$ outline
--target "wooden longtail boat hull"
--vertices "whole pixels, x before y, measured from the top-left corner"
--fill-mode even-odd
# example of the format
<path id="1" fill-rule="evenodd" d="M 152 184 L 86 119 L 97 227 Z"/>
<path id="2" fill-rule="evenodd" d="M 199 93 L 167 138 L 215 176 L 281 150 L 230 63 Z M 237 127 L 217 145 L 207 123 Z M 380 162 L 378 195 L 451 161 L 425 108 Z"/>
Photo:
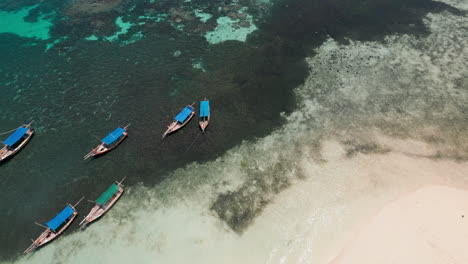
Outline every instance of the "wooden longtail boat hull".
<path id="1" fill-rule="evenodd" d="M 85 155 L 83 159 L 85 160 L 91 157 L 93 157 L 104 154 L 112 150 L 122 143 L 128 136 L 128 132 L 125 132 L 120 139 L 111 146 L 107 146 L 106 144 L 102 143 L 100 144 L 96 147 L 89 153 L 86 155 Z"/>
<path id="2" fill-rule="evenodd" d="M 27 133 L 26 132 L 27 137 L 14 149 L 10 149 L 6 146 L 5 146 L 1 149 L 0 150 L 0 162 L 5 160 L 11 157 L 20 151 L 29 141 L 34 133 L 34 129 L 29 129 Z"/>
<path id="3" fill-rule="evenodd" d="M 210 117 L 208 117 L 208 119 L 203 121 L 199 121 L 199 125 L 203 133 L 205 132 L 205 130 L 209 123 Z"/>
<path id="4" fill-rule="evenodd" d="M 202 131 L 202 133 L 204 133 L 207 126 L 208 126 L 210 119 L 210 110 L 209 101 L 205 96 L 204 100 L 200 101 L 200 108 L 199 125 Z"/>
<path id="5" fill-rule="evenodd" d="M 122 195 L 124 191 L 122 185 L 119 185 L 120 189 L 119 191 L 112 200 L 107 203 L 104 207 L 100 205 L 96 204 L 82 221 L 80 224 L 81 228 L 83 228 L 88 224 L 98 219 L 99 218 L 112 208 L 113 206 Z"/>
<path id="6" fill-rule="evenodd" d="M 176 120 L 171 123 L 166 131 L 162 136 L 163 140 L 166 136 L 166 135 L 170 134 L 178 130 L 186 125 L 193 117 L 195 113 L 193 110 L 189 117 L 182 123 L 181 123 Z"/>
<path id="7" fill-rule="evenodd" d="M 95 148 L 93 150 L 93 156 L 101 155 L 110 151 L 117 147 L 117 146 L 123 142 L 123 140 L 127 138 L 128 134 L 128 132 L 125 132 L 119 141 L 118 141 L 114 144 L 112 146 L 108 147 L 103 143 L 99 145 Z"/>
<path id="8" fill-rule="evenodd" d="M 75 210 L 72 218 L 57 232 L 55 233 L 51 230 L 50 229 L 46 229 L 37 239 L 33 241 L 33 243 L 29 248 L 24 251 L 24 255 L 30 253 L 36 249 L 50 242 L 56 238 L 66 230 L 71 224 L 75 219 L 78 214 Z"/>

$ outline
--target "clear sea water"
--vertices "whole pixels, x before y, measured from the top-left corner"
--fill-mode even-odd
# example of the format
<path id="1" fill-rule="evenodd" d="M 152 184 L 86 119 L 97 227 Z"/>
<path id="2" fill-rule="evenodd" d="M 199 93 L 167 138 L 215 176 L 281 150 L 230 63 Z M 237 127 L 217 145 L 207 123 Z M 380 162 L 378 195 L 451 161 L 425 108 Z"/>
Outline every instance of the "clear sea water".
<path id="1" fill-rule="evenodd" d="M 465 164 L 468 157 L 468 87 L 467 12 L 467 1 L 391 0 L 366 1 L 272 0 L 207 1 L 203 0 L 107 1 L 3 1 L 0 6 L 0 133 L 34 120 L 36 134 L 24 150 L 0 166 L 0 261 L 34 263 L 187 263 L 300 263 L 277 253 L 275 243 L 294 246 L 297 242 L 289 233 L 281 238 L 263 235 L 278 231 L 261 216 L 272 214 L 270 223 L 282 225 L 281 217 L 269 212 L 277 199 L 305 180 L 313 179 L 320 169 L 303 170 L 303 158 L 322 165 L 322 146 L 332 138 L 342 144 L 350 161 L 356 155 L 383 155 L 392 151 L 370 136 L 370 132 L 392 138 L 419 140 L 437 149 L 437 155 L 429 158 L 448 160 Z M 73 203 L 83 196 L 91 200 L 99 196 L 111 183 L 124 177 L 128 189 L 116 206 L 101 220 L 82 232 L 77 231 L 78 220 L 57 240 L 26 258 L 21 253 L 42 230 L 32 222 L 46 222 L 68 202 Z M 201 135 L 195 119 L 180 131 L 161 141 L 161 135 L 180 108 L 207 97 L 211 100 L 212 119 L 206 134 Z M 84 162 L 81 157 L 99 143 L 95 137 L 101 138 L 118 126 L 132 123 L 127 140 L 110 154 Z M 339 193 L 341 188 L 317 178 L 316 186 L 324 186 L 320 193 Z M 93 206 L 89 202 L 78 205 L 79 219 Z M 312 227 L 323 225 L 318 214 L 310 219 Z M 258 248 L 258 253 L 248 257 L 246 248 Z"/>

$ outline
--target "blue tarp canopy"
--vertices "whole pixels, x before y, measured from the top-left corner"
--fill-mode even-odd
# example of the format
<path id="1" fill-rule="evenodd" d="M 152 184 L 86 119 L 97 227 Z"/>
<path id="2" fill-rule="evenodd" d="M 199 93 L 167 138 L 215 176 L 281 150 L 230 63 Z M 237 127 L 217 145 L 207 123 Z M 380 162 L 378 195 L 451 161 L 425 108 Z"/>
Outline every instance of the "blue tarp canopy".
<path id="1" fill-rule="evenodd" d="M 186 120 L 188 116 L 190 116 L 193 110 L 193 108 L 189 106 L 187 106 L 174 118 L 178 121 L 182 123 Z"/>
<path id="2" fill-rule="evenodd" d="M 48 222 L 46 223 L 47 227 L 48 227 L 55 232 L 57 228 L 61 226 L 75 211 L 75 210 L 68 205 L 57 215 L 57 216 Z"/>
<path id="3" fill-rule="evenodd" d="M 3 142 L 5 144 L 11 147 L 12 146 L 18 142 L 27 132 L 29 129 L 25 127 L 21 126 Z"/>
<path id="4" fill-rule="evenodd" d="M 116 128 L 114 131 L 109 134 L 104 138 L 102 140 L 105 144 L 110 145 L 120 138 L 123 134 L 125 131 L 125 129 L 121 127 Z"/>
<path id="5" fill-rule="evenodd" d="M 208 117 L 210 114 L 210 110 L 209 101 L 207 100 L 205 101 L 200 101 L 200 117 Z"/>

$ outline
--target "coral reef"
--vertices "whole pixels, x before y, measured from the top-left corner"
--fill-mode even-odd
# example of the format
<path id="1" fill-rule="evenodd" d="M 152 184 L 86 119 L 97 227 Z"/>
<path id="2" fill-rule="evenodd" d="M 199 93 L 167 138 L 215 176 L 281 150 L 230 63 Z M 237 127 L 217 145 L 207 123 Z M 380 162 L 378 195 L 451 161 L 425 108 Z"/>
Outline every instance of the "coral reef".
<path id="1" fill-rule="evenodd" d="M 86 15 L 90 15 L 99 13 L 108 12 L 117 9 L 125 0 L 74 0 L 66 11 L 67 15 L 74 16 Z"/>

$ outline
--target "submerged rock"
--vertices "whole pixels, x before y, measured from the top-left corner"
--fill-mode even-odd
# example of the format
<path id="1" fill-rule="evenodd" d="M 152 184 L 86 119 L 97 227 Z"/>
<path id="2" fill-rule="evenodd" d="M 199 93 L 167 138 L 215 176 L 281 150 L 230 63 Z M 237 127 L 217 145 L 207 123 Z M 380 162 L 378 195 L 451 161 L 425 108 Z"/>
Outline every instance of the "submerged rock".
<path id="1" fill-rule="evenodd" d="M 238 24 L 239 26 L 245 28 L 249 28 L 251 26 L 250 22 L 246 21 L 240 21 Z"/>
<path id="2" fill-rule="evenodd" d="M 183 21 L 190 21 L 194 19 L 194 16 L 190 13 L 192 12 L 179 8 L 172 8 L 169 10 L 169 14 L 170 16 L 175 22 L 179 23 Z"/>
<path id="3" fill-rule="evenodd" d="M 238 17 L 237 13 L 233 12 L 231 12 L 227 14 L 227 16 L 233 19 L 237 19 Z"/>
<path id="4" fill-rule="evenodd" d="M 119 7 L 119 5 L 123 3 L 123 0 L 75 0 L 71 2 L 70 6 L 67 10 L 66 13 L 73 16 L 80 15 L 86 15 L 107 12 L 111 11 Z"/>
<path id="5" fill-rule="evenodd" d="M 237 13 L 237 18 L 242 19 L 240 20 L 245 20 L 247 17 L 248 16 L 244 13 L 239 13 L 238 15 Z"/>

